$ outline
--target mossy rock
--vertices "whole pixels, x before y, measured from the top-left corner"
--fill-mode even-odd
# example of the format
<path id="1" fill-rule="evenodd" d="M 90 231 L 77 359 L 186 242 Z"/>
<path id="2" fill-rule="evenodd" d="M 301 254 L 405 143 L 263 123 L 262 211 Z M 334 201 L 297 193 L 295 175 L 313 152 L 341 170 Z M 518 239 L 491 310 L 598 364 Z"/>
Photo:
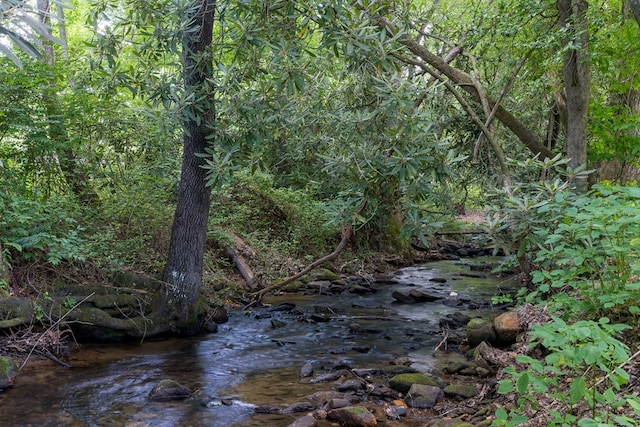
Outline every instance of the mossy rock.
<path id="1" fill-rule="evenodd" d="M 496 334 L 493 326 L 493 322 L 491 321 L 479 318 L 474 318 L 469 321 L 466 326 L 466 335 L 470 346 L 475 346 L 484 341 L 492 343 L 495 343 L 496 339 Z"/>
<path id="2" fill-rule="evenodd" d="M 422 374 L 418 373 L 403 373 L 405 374 L 400 374 L 393 377 L 389 380 L 389 385 L 392 389 L 397 390 L 403 393 L 407 393 L 410 389 L 413 384 L 427 385 L 437 387 L 440 385 L 433 379 Z"/>
<path id="3" fill-rule="evenodd" d="M 458 384 L 451 384 L 444 388 L 444 392 L 446 396 L 463 398 L 464 399 L 470 398 L 474 396 L 478 393 L 477 389 L 474 385 Z"/>
<path id="4" fill-rule="evenodd" d="M 335 281 L 341 278 L 340 277 L 337 273 L 336 273 L 330 270 L 326 269 L 321 269 L 314 275 L 315 280 L 320 281 Z"/>
<path id="5" fill-rule="evenodd" d="M 11 357 L 5 356 L 0 356 L 0 390 L 13 386 L 15 381 L 15 378 L 18 372 L 18 368 L 15 362 Z"/>

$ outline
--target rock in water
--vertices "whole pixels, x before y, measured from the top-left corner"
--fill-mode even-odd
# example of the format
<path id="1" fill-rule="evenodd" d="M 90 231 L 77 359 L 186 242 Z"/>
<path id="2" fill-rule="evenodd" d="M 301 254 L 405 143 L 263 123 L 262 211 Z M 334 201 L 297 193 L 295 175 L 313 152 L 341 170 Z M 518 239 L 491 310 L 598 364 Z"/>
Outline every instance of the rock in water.
<path id="1" fill-rule="evenodd" d="M 301 378 L 305 378 L 309 377 L 314 374 L 314 370 L 312 364 L 308 361 L 301 369 L 300 376 Z"/>
<path id="2" fill-rule="evenodd" d="M 176 381 L 169 379 L 165 379 L 156 385 L 149 394 L 148 398 L 153 401 L 160 401 L 183 400 L 187 398 L 192 394 L 188 387 L 182 385 Z"/>

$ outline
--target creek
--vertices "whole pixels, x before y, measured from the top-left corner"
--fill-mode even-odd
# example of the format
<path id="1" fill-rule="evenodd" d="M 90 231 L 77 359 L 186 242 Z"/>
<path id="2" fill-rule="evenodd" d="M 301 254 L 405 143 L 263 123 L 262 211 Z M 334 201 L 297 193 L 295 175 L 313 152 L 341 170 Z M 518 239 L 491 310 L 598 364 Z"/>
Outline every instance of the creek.
<path id="1" fill-rule="evenodd" d="M 502 289 L 512 289 L 515 285 L 513 279 L 496 276 L 487 271 L 499 261 L 495 258 L 474 258 L 454 261 L 440 261 L 402 269 L 394 273 L 392 279 L 374 284 L 374 294 L 306 295 L 286 294 L 265 300 L 266 307 L 231 313 L 228 323 L 220 325 L 219 332 L 190 339 L 173 339 L 124 344 L 84 344 L 69 357 L 70 368 L 39 364 L 27 365 L 21 371 L 14 387 L 0 393 L 0 426 L 200 426 L 219 427 L 244 426 L 287 426 L 297 415 L 255 414 L 255 405 L 279 405 L 302 401 L 317 390 L 331 390 L 332 383 L 312 384 L 300 378 L 301 367 L 309 361 L 315 369 L 343 364 L 356 368 L 378 365 L 399 357 L 408 357 L 419 371 L 428 371 L 434 367 L 433 351 L 441 340 L 440 318 L 466 308 L 446 305 L 441 302 L 457 298 L 471 301 L 488 300 Z M 196 391 L 200 399 L 172 402 L 152 402 L 146 396 L 159 381 L 170 377 Z M 391 295 L 394 290 L 411 288 L 447 298 L 441 301 L 412 304 L 395 303 Z M 293 310 L 279 310 L 283 303 L 296 304 Z"/>

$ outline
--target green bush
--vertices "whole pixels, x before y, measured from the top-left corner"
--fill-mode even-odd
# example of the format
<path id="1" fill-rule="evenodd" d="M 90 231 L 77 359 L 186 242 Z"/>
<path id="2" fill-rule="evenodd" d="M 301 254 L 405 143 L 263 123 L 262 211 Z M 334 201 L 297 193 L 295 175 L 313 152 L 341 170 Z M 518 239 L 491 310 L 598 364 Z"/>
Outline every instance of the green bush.
<path id="1" fill-rule="evenodd" d="M 516 425 L 527 420 L 534 411 L 541 411 L 547 415 L 547 425 L 609 426 L 635 426 L 640 415 L 640 399 L 624 389 L 630 377 L 626 370 L 640 353 L 630 354 L 630 347 L 621 341 L 624 332 L 633 329 L 634 333 L 625 336 L 637 338 L 640 303 L 640 251 L 640 189 L 636 187 L 609 187 L 599 185 L 587 194 L 576 194 L 566 191 L 556 192 L 554 197 L 539 201 L 527 213 L 530 225 L 526 234 L 526 248 L 536 249 L 534 259 L 537 268 L 532 274 L 533 290 L 521 295 L 523 301 L 546 306 L 554 316 L 552 322 L 532 327 L 530 348 L 539 347 L 547 354 L 543 361 L 522 354 L 516 358 L 518 365 L 504 370 L 512 377 L 500 382 L 499 393 L 517 392 L 518 397 L 516 410 L 497 410 L 494 425 Z M 553 410 L 536 407 L 541 397 L 552 397 L 556 403 Z M 514 222 L 525 222 L 525 215 L 509 219 Z"/>

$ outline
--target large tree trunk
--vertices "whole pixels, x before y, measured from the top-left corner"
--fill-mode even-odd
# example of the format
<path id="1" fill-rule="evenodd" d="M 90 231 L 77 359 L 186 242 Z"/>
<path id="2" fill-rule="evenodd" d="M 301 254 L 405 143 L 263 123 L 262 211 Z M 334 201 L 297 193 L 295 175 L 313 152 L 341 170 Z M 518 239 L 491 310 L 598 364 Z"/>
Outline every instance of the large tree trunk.
<path id="1" fill-rule="evenodd" d="M 567 115 L 566 154 L 569 160 L 569 166 L 575 169 L 580 166 L 586 165 L 587 159 L 587 133 L 588 105 L 590 94 L 590 74 L 588 44 L 589 37 L 587 15 L 588 4 L 586 0 L 557 0 L 557 5 L 561 25 L 566 29 L 564 42 L 565 48 L 563 63 L 564 86 L 565 88 Z M 583 190 L 586 185 L 586 181 L 575 183 Z"/>
<path id="2" fill-rule="evenodd" d="M 206 184 L 205 160 L 196 154 L 204 153 L 207 143 L 207 136 L 213 124 L 214 114 L 212 107 L 205 107 L 205 114 L 197 110 L 203 106 L 199 105 L 184 113 L 184 130 L 182 166 L 179 191 L 164 279 L 170 285 L 165 288 L 165 295 L 168 314 L 173 318 L 175 331 L 182 334 L 192 334 L 198 332 L 199 328 L 196 309 L 202 278 L 203 259 L 210 202 L 210 190 Z M 185 92 L 188 94 L 201 91 L 203 84 L 211 71 L 211 62 L 207 53 L 212 41 L 212 33 L 215 14 L 215 2 L 210 0 L 196 0 L 190 9 L 183 44 Z M 196 94 L 195 99 L 201 98 Z"/>

